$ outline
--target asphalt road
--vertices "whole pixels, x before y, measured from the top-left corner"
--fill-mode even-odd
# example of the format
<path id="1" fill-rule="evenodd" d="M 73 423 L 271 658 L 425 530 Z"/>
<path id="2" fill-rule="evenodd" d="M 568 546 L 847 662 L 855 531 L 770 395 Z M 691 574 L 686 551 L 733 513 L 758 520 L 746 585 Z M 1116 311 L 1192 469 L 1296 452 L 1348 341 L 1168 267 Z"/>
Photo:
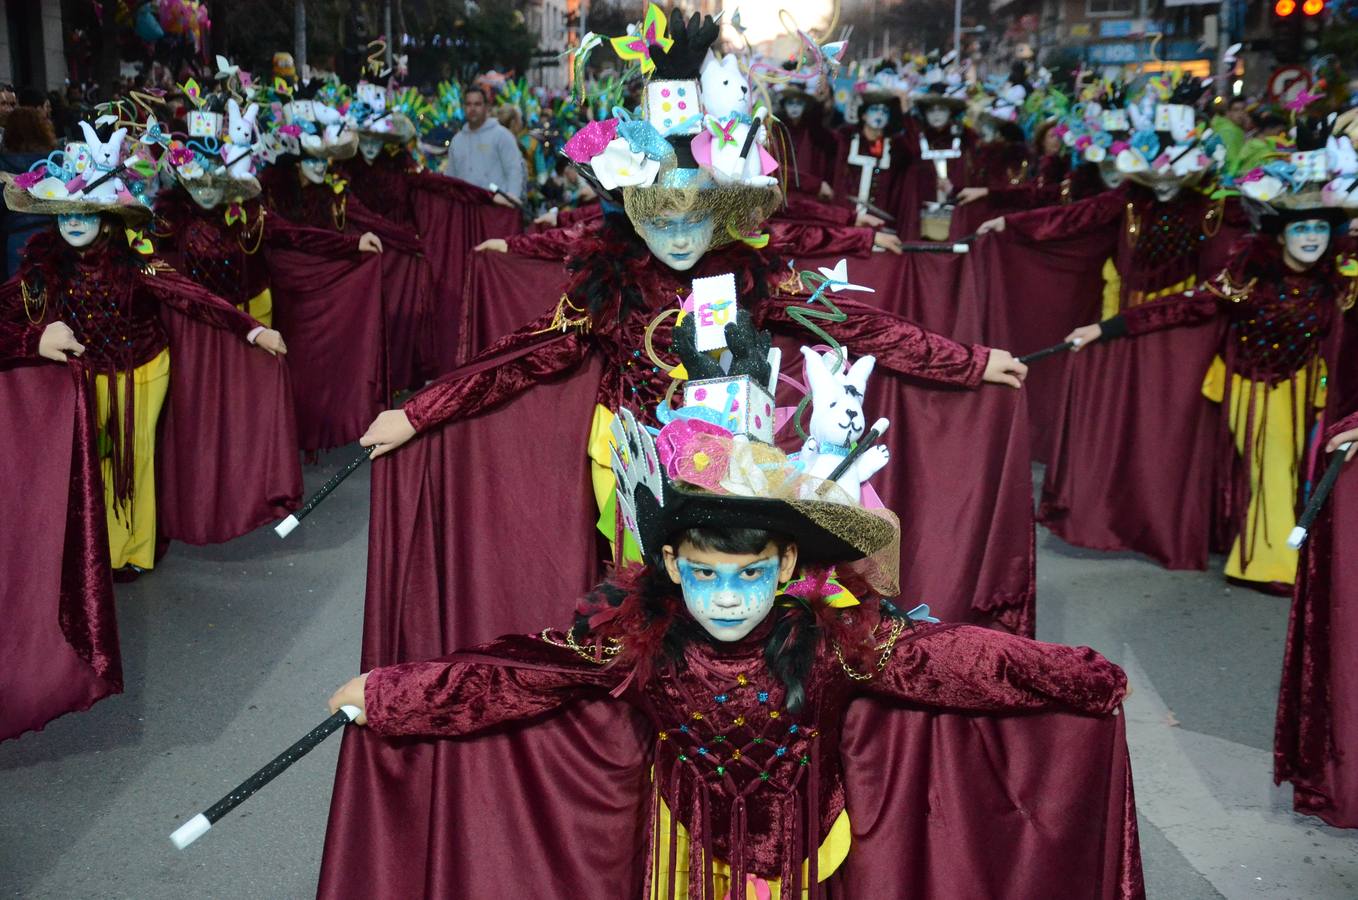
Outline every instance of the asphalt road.
<path id="1" fill-rule="evenodd" d="M 172 849 L 167 834 L 324 717 L 329 691 L 357 671 L 365 572 L 368 488 L 365 467 L 285 542 L 267 528 L 226 545 L 201 549 L 177 545 L 153 573 L 117 590 L 127 692 L 0 747 L 0 895 L 30 898 L 303 898 L 313 895 L 339 741 L 331 739 L 185 852 Z M 1039 637 L 1093 646 L 1127 668 L 1136 691 L 1127 708 L 1148 892 L 1152 899 L 1253 898 L 1312 900 L 1358 897 L 1358 837 L 1290 812 L 1290 789 L 1272 787 L 1272 728 L 1288 601 L 1227 586 L 1216 573 L 1168 572 L 1137 558 L 1076 550 L 1041 532 L 1039 538 Z M 306 474 L 313 489 L 352 454 L 340 450 Z"/>

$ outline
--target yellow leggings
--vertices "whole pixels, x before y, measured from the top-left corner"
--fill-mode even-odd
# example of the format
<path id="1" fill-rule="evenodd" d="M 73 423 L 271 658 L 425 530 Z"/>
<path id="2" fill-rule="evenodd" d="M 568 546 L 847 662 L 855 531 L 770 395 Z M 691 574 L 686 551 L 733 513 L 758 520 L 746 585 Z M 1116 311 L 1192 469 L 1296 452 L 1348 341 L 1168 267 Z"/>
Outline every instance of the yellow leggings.
<path id="1" fill-rule="evenodd" d="M 261 324 L 268 328 L 272 328 L 272 299 L 270 289 L 265 288 L 262 292 L 248 301 L 246 311 Z"/>
<path id="2" fill-rule="evenodd" d="M 1105 261 L 1102 273 L 1104 285 L 1101 314 L 1101 320 L 1111 318 L 1123 310 L 1122 279 L 1111 257 Z M 1197 279 L 1191 276 L 1184 281 L 1170 285 L 1164 288 L 1128 298 L 1127 306 L 1139 305 L 1164 296 L 1182 292 L 1194 286 Z"/>
<path id="3" fill-rule="evenodd" d="M 1295 503 L 1298 495 L 1298 476 L 1304 462 L 1307 417 L 1304 410 L 1293 416 L 1294 388 L 1290 380 L 1271 387 L 1250 381 L 1237 374 L 1232 377 L 1230 428 L 1237 453 L 1245 456 L 1245 434 L 1251 395 L 1255 403 L 1253 446 L 1246 459 L 1249 469 L 1250 497 L 1242 534 L 1234 541 L 1224 572 L 1229 577 L 1260 583 L 1292 583 L 1297 575 L 1298 553 L 1287 546 L 1286 539 L 1296 523 Z M 1223 402 L 1226 369 L 1222 358 L 1216 357 L 1204 381 L 1203 394 L 1216 403 Z M 1304 401 L 1308 393 L 1308 376 L 1304 369 L 1296 375 L 1295 397 Z M 1325 390 L 1317 391 L 1316 405 L 1324 407 Z M 1242 551 L 1249 546 L 1249 564 L 1242 566 Z M 1319 373 L 1323 384 L 1324 366 Z"/>
<path id="4" fill-rule="evenodd" d="M 151 360 L 133 370 L 134 413 L 133 450 L 133 491 L 129 502 L 120 507 L 114 502 L 112 456 L 106 454 L 101 463 L 112 568 L 117 569 L 130 564 L 147 570 L 154 566 L 156 530 L 155 446 L 157 422 L 168 391 L 170 356 L 167 348 Z M 97 375 L 95 381 L 100 442 L 104 444 L 105 425 L 110 415 L 109 376 Z M 120 410 L 125 402 L 126 382 L 118 378 L 117 385 Z"/>

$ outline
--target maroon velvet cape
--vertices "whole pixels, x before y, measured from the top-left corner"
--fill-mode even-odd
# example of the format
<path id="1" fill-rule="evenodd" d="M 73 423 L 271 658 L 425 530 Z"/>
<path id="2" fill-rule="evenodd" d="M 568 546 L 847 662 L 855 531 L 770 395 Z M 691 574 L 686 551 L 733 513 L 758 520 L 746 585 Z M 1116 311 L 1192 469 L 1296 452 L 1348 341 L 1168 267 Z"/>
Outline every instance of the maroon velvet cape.
<path id="1" fill-rule="evenodd" d="M 0 516 L 13 525 L 0 536 L 0 612 L 6 623 L 0 642 L 5 662 L 0 679 L 0 741 L 39 727 L 63 713 L 84 709 L 123 688 L 91 385 L 78 363 L 67 368 L 43 360 L 0 370 L 0 419 L 25 436 L 0 463 L 6 483 L 25 487 L 0 493 Z M 225 542 L 282 516 L 299 506 L 302 483 L 286 364 L 226 332 L 190 318 L 161 303 L 161 317 L 172 347 L 170 386 L 160 420 L 157 453 L 157 538 L 199 544 Z M 152 291 L 191 292 L 203 290 L 173 271 L 162 271 L 144 281 Z"/>
<path id="2" fill-rule="evenodd" d="M 646 724 L 625 707 L 596 701 L 470 739 L 390 742 L 355 728 L 345 734 L 319 888 L 321 897 L 490 896 L 515 889 L 539 896 L 639 896 L 644 860 L 638 859 L 649 791 Z M 1057 713 L 999 718 L 929 713 L 884 701 L 859 700 L 849 709 L 844 746 L 855 847 L 834 885 L 839 897 L 898 897 L 904 889 L 929 897 L 1045 897 L 1079 883 L 1085 897 L 1134 897 L 1142 895 L 1134 806 L 1121 719 L 1097 720 Z M 575 597 L 598 576 L 599 545 L 585 449 L 599 376 L 594 356 L 581 369 L 539 386 L 499 409 L 429 433 L 375 465 L 363 668 L 431 657 L 505 633 L 534 631 L 563 616 L 563 598 Z M 882 372 L 874 381 L 874 407 L 892 415 L 893 471 L 882 495 L 902 513 L 905 599 L 926 601 L 946 620 L 997 624 L 1032 633 L 1032 547 L 1023 407 L 1016 395 L 993 387 L 974 392 L 924 390 Z M 524 277 L 544 270 L 496 253 L 477 258 L 472 282 L 496 302 L 476 302 L 473 349 L 555 303 L 565 279 L 560 275 L 530 307 Z M 513 521 L 513 535 L 490 526 Z"/>
<path id="3" fill-rule="evenodd" d="M 350 253 L 321 256 L 308 249 L 271 248 L 267 259 L 276 302 L 274 323 L 288 344 L 299 446 L 306 451 L 339 447 L 355 441 L 385 404 L 389 391 L 382 299 L 383 255 L 359 253 L 355 247 Z"/>
<path id="4" fill-rule="evenodd" d="M 1351 756 L 1358 745 L 1358 618 L 1358 569 L 1353 558 L 1353 536 L 1358 533 L 1358 474 L 1349 463 L 1341 475 L 1330 498 L 1313 527 L 1303 549 L 1290 617 L 1275 733 L 1274 781 L 1290 781 L 1294 789 L 1294 808 L 1338 827 L 1358 828 L 1358 770 Z"/>
<path id="5" fill-rule="evenodd" d="M 0 492 L 0 573 L 0 660 L 0 741 L 40 728 L 61 714 L 86 709 L 102 698 L 122 691 L 122 675 L 94 418 L 94 390 L 78 364 L 68 368 L 44 361 L 0 370 L 0 417 L 13 435 L 24 435 L 0 455 L 0 477 L 9 488 Z"/>

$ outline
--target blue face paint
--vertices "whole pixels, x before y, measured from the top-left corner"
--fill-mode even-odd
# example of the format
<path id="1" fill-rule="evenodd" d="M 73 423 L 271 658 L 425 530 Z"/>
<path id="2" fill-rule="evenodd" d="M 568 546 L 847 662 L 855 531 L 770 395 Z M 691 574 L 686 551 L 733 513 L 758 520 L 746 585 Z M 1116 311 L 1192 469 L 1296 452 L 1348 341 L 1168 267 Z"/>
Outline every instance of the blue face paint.
<path id="1" fill-rule="evenodd" d="M 736 641 L 747 635 L 764 620 L 772 609 L 776 598 L 781 560 L 776 556 L 744 563 L 712 564 L 680 557 L 677 561 L 685 603 L 690 613 L 713 637 L 723 641 Z"/>
<path id="2" fill-rule="evenodd" d="M 1285 229 L 1285 233 L 1289 236 L 1299 236 L 1328 237 L 1331 233 L 1331 227 L 1329 222 L 1324 220 L 1308 220 L 1304 221 L 1295 221 L 1288 224 Z"/>
<path id="3" fill-rule="evenodd" d="M 1304 269 L 1313 265 L 1322 257 L 1329 247 L 1331 239 L 1331 224 L 1327 221 L 1319 218 L 1289 222 L 1283 230 L 1284 255 L 1290 258 L 1295 268 Z"/>
<path id="4" fill-rule="evenodd" d="M 715 224 L 713 218 L 707 213 L 692 212 L 663 214 L 651 218 L 637 224 L 637 231 L 655 256 L 669 267 L 677 271 L 686 271 L 696 265 L 710 247 L 714 236 Z"/>

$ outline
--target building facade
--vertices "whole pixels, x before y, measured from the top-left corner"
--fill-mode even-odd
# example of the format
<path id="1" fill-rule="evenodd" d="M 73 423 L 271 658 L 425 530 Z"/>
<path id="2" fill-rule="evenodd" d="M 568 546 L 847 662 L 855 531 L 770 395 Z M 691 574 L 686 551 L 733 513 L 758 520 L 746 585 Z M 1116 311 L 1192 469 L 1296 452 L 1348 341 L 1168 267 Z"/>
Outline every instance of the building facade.
<path id="1" fill-rule="evenodd" d="M 61 6 L 61 0 L 5 0 L 5 26 L 0 32 L 0 79 L 14 84 L 48 90 L 63 90 L 67 76 Z"/>

